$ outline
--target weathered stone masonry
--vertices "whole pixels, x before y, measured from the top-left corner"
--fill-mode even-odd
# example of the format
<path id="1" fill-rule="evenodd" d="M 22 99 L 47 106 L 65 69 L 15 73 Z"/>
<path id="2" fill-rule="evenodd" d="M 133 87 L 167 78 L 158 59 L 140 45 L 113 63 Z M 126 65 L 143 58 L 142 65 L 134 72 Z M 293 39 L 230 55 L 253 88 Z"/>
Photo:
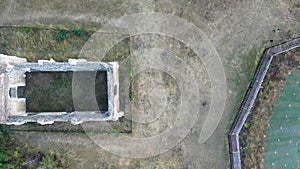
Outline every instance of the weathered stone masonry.
<path id="1" fill-rule="evenodd" d="M 29 122 L 36 122 L 42 124 L 51 124 L 57 121 L 70 122 L 73 124 L 79 124 L 86 121 L 99 121 L 118 120 L 123 114 L 119 109 L 119 93 L 118 64 L 117 62 L 111 62 L 107 63 L 99 62 L 89 62 L 83 59 L 71 59 L 67 62 L 56 62 L 53 60 L 40 60 L 36 63 L 28 63 L 26 59 L 13 56 L 8 56 L 0 54 L 0 96 L 0 123 L 5 124 L 11 124 L 20 125 Z M 17 98 L 17 92 L 18 86 L 26 86 L 25 82 L 26 72 L 33 72 L 35 71 L 39 72 L 49 71 L 53 72 L 70 71 L 74 72 L 79 71 L 107 71 L 107 85 L 108 107 L 108 111 L 104 112 L 90 111 L 76 111 L 68 113 L 66 112 L 26 112 L 26 98 Z"/>

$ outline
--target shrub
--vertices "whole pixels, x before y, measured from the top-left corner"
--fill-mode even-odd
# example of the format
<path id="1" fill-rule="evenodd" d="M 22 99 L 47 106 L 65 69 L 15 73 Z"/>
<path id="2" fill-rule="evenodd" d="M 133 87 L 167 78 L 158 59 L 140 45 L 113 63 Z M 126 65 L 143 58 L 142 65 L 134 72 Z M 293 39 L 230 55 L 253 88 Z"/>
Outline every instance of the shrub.
<path id="1" fill-rule="evenodd" d="M 71 36 L 72 35 L 75 35 L 81 37 L 84 35 L 84 30 L 82 29 L 74 29 L 70 31 Z"/>
<path id="2" fill-rule="evenodd" d="M 62 41 L 66 39 L 66 35 L 67 31 L 65 30 L 59 30 L 56 35 L 56 40 L 60 42 L 61 41 Z"/>
<path id="3" fill-rule="evenodd" d="M 52 169 L 56 169 L 60 166 L 58 166 L 59 164 L 58 160 L 57 160 L 55 155 L 52 153 L 47 153 L 49 154 L 45 154 L 45 155 L 42 159 L 42 160 L 39 164 L 38 168 L 40 169 L 47 168 Z"/>
<path id="4" fill-rule="evenodd" d="M 3 151 L 0 151 L 0 168 L 3 168 L 3 165 L 5 161 L 5 157 L 6 157 Z"/>
<path id="5" fill-rule="evenodd" d="M 3 48 L 7 47 L 8 43 L 5 41 L 1 43 L 1 45 Z"/>

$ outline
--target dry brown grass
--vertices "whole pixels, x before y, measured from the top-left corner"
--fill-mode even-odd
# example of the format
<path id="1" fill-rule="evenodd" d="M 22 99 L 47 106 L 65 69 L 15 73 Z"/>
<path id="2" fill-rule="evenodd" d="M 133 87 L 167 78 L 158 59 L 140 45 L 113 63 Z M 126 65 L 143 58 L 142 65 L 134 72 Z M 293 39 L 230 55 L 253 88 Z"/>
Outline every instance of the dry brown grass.
<path id="1" fill-rule="evenodd" d="M 5 44 L 0 47 L 3 51 L 9 55 L 17 56 L 26 58 L 31 62 L 37 61 L 39 59 L 49 59 L 51 58 L 57 61 L 65 61 L 69 58 L 77 58 L 78 54 L 85 43 L 85 38 L 67 33 L 66 39 L 60 42 L 56 40 L 56 35 L 58 30 L 54 29 L 50 29 L 32 28 L 25 29 L 17 28 L 2 28 L 0 31 L 0 42 Z M 87 35 L 93 32 L 85 32 Z"/>

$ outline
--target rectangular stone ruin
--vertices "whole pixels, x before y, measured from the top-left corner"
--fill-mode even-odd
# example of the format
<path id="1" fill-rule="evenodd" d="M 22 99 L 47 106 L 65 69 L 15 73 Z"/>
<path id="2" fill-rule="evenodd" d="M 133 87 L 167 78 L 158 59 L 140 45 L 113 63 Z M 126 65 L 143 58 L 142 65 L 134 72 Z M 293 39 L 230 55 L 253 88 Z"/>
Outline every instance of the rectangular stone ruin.
<path id="1" fill-rule="evenodd" d="M 0 124 L 9 124 L 20 125 L 29 122 L 36 122 L 42 124 L 51 124 L 57 121 L 66 122 L 70 122 L 73 124 L 78 124 L 89 121 L 115 121 L 124 114 L 119 109 L 119 78 L 118 72 L 119 66 L 117 62 L 92 62 L 81 59 L 69 59 L 68 62 L 56 62 L 53 60 L 40 60 L 34 63 L 29 63 L 26 59 L 13 56 L 9 56 L 0 54 L 0 62 L 1 66 L 0 71 Z"/>

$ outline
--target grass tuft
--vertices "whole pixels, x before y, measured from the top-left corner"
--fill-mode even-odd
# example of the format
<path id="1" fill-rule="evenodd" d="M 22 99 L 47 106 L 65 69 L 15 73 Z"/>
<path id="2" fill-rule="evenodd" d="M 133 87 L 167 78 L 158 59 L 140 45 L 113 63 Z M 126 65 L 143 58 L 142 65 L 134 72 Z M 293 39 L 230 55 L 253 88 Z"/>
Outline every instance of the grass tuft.
<path id="1" fill-rule="evenodd" d="M 34 30 L 30 27 L 19 27 L 18 30 L 20 33 L 32 33 L 33 31 Z"/>

